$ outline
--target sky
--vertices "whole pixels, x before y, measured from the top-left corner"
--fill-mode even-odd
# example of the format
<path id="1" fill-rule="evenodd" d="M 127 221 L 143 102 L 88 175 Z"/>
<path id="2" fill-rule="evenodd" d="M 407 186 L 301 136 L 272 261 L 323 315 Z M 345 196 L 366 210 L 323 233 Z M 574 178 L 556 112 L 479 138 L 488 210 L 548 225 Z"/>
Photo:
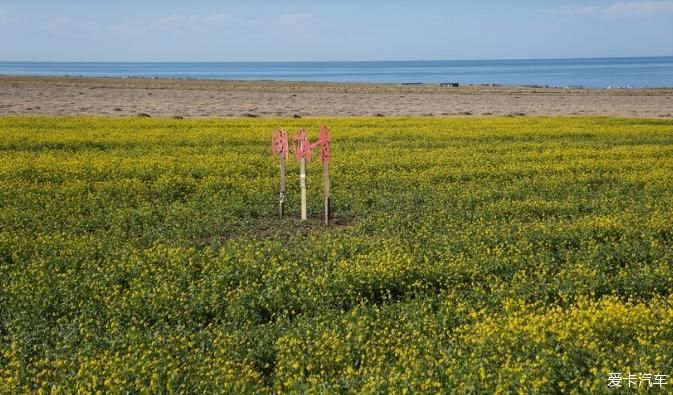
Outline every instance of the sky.
<path id="1" fill-rule="evenodd" d="M 84 0 L 0 0 L 0 61 L 303 61 L 503 59 L 650 56 L 673 56 L 673 0 L 597 0 L 575 1 L 540 0 L 501 1 L 377 0 L 275 0 L 221 1 L 129 0 L 106 1 Z"/>

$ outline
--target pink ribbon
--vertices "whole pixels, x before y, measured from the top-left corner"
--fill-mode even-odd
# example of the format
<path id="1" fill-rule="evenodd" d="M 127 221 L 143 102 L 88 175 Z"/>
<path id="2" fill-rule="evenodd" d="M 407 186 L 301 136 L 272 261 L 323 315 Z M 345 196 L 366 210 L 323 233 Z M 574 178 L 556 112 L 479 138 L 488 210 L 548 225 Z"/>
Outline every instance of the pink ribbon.
<path id="1" fill-rule="evenodd" d="M 282 157 L 286 160 L 288 159 L 288 132 L 284 129 L 279 129 L 273 132 L 272 141 L 272 151 L 274 155 Z"/>
<path id="2" fill-rule="evenodd" d="M 329 141 L 330 141 L 329 136 L 329 129 L 325 126 L 320 126 L 319 139 L 315 143 L 311 145 L 311 149 L 319 145 L 321 150 L 321 161 L 324 163 L 329 162 L 331 158 L 330 148 Z"/>
<path id="3" fill-rule="evenodd" d="M 308 139 L 306 132 L 303 128 L 300 128 L 293 138 L 293 150 L 298 161 L 303 159 L 310 160 L 312 157 L 312 151 L 316 146 L 320 146 L 321 160 L 324 163 L 328 163 L 331 158 L 329 130 L 326 126 L 321 126 L 318 139 L 315 143 L 311 144 Z M 287 160 L 288 152 L 288 143 L 287 132 L 283 129 L 279 129 L 274 132 L 272 146 L 274 155 L 283 155 Z"/>
<path id="4" fill-rule="evenodd" d="M 300 161 L 303 159 L 310 160 L 312 156 L 311 146 L 309 142 L 304 129 L 300 128 L 296 135 L 295 135 L 293 139 L 295 156 L 298 161 Z"/>

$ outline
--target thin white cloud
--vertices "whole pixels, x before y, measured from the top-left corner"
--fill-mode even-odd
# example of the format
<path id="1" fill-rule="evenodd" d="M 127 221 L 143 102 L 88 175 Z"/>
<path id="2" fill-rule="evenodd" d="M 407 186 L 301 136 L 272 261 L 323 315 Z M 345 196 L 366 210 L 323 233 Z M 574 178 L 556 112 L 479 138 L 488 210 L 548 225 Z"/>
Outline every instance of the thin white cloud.
<path id="1" fill-rule="evenodd" d="M 0 25 L 9 25 L 11 22 L 11 15 L 6 11 L 2 9 L 0 9 Z"/>
<path id="2" fill-rule="evenodd" d="M 598 14 L 602 11 L 600 7 L 594 6 L 563 6 L 559 8 L 548 8 L 541 10 L 541 14 L 552 15 L 574 16 L 593 15 Z"/>
<path id="3" fill-rule="evenodd" d="M 288 32 L 310 29 L 316 26 L 315 19 L 309 14 L 301 13 L 299 14 L 285 14 L 272 17 L 236 17 L 226 14 L 215 14 L 207 16 L 179 15 L 170 15 L 147 21 L 126 21 L 112 25 L 108 28 L 113 32 L 125 34 L 146 34 L 154 32 L 162 32 L 182 30 L 227 29 L 240 29 L 253 31 L 275 29 L 282 29 Z"/>
<path id="4" fill-rule="evenodd" d="M 201 22 L 201 18 L 197 18 L 196 16 L 172 15 L 160 19 L 155 23 L 157 27 L 158 26 L 165 27 L 165 26 L 172 27 L 179 27 L 190 26 Z"/>
<path id="5" fill-rule="evenodd" d="M 287 14 L 278 16 L 269 22 L 269 23 L 277 29 L 283 30 L 286 34 L 293 35 L 307 35 L 316 34 L 325 25 L 321 26 L 316 18 L 309 14 L 303 13 L 298 14 Z"/>
<path id="6" fill-rule="evenodd" d="M 600 12 L 600 8 L 597 6 L 585 6 L 581 7 L 577 7 L 573 9 L 574 14 L 579 15 L 590 15 L 595 14 Z"/>
<path id="7" fill-rule="evenodd" d="M 639 16 L 647 16 L 658 15 L 664 13 L 673 13 L 673 1 L 669 0 L 644 0 L 642 1 L 620 1 L 601 7 L 592 5 L 584 6 L 565 6 L 558 8 L 548 8 L 541 10 L 541 14 L 552 15 L 577 16 L 606 16 L 610 17 Z"/>
<path id="8" fill-rule="evenodd" d="M 605 11 L 605 13 L 609 15 L 622 16 L 636 15 L 645 16 L 655 15 L 663 13 L 673 13 L 673 1 L 629 1 L 627 2 L 619 2 L 609 5 Z"/>
<path id="9" fill-rule="evenodd" d="M 152 33 L 156 33 L 160 34 L 173 31 L 177 32 L 194 29 L 201 26 L 205 26 L 204 18 L 188 15 L 170 15 L 168 16 L 163 16 L 159 18 L 150 20 L 131 20 L 113 24 L 109 26 L 108 30 L 115 34 L 121 34 L 126 36 L 139 35 L 144 35 Z"/>
<path id="10" fill-rule="evenodd" d="M 231 24 L 234 20 L 232 16 L 227 14 L 216 14 L 205 17 L 203 21 L 207 24 L 210 25 L 224 25 Z"/>
<path id="11" fill-rule="evenodd" d="M 312 21 L 311 15 L 306 13 L 302 13 L 298 14 L 290 14 L 280 15 L 277 19 L 278 22 L 282 24 L 292 25 L 295 24 L 307 23 Z"/>
<path id="12" fill-rule="evenodd" d="M 44 21 L 44 27 L 49 30 L 53 31 L 57 31 L 69 28 L 70 27 L 76 25 L 76 21 L 69 17 L 63 16 L 54 16 L 50 17 Z"/>

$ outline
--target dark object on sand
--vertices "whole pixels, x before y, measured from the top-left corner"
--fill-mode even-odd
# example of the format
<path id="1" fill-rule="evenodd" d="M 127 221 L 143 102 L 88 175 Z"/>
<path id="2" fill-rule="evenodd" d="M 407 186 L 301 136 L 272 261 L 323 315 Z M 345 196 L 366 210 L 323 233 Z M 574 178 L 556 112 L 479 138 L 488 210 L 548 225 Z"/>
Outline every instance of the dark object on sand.
<path id="1" fill-rule="evenodd" d="M 440 86 L 445 87 L 459 87 L 459 83 L 455 82 L 443 82 L 445 83 L 440 83 Z"/>
<path id="2" fill-rule="evenodd" d="M 142 118 L 151 118 L 151 116 L 149 114 L 145 113 L 139 113 L 138 112 L 137 117 Z"/>

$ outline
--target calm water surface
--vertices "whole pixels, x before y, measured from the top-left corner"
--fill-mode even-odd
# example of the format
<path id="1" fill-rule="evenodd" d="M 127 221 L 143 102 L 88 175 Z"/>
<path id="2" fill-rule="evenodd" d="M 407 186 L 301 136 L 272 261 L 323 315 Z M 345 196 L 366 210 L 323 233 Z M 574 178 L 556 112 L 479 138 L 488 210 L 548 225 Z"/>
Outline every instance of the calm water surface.
<path id="1" fill-rule="evenodd" d="M 673 87 L 673 56 L 666 57 L 580 59 L 495 60 L 428 61 L 332 62 L 100 62 L 0 62 L 0 74 L 12 75 L 125 77 L 257 80 L 356 82 L 377 82 L 388 83 L 419 82 L 430 83 L 453 82 L 478 84 L 491 83 L 507 85 L 531 85 L 605 87 Z"/>

